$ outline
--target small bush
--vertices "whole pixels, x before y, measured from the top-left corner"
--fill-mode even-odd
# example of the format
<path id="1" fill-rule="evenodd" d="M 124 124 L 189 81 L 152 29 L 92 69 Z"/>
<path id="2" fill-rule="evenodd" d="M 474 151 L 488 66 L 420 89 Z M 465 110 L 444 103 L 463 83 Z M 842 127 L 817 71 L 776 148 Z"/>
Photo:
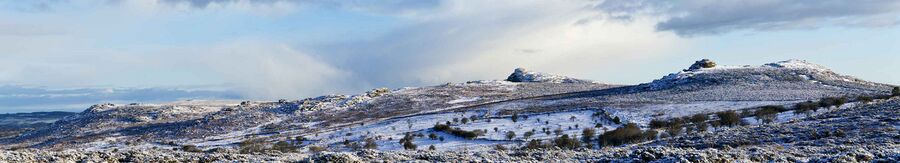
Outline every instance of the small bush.
<path id="1" fill-rule="evenodd" d="M 892 90 L 892 96 L 900 96 L 900 87 L 894 87 Z"/>
<path id="2" fill-rule="evenodd" d="M 199 153 L 203 152 L 203 150 L 194 145 L 185 145 L 181 147 L 181 150 L 186 152 L 190 152 Z"/>
<path id="3" fill-rule="evenodd" d="M 708 120 L 708 116 L 705 114 L 697 114 L 690 117 L 690 121 L 695 124 L 704 122 Z"/>
<path id="4" fill-rule="evenodd" d="M 725 111 L 716 113 L 716 116 L 719 118 L 718 123 L 719 125 L 728 126 L 736 126 L 741 124 L 742 122 L 741 118 L 735 111 L 731 110 L 732 111 Z"/>
<path id="5" fill-rule="evenodd" d="M 669 127 L 665 130 L 668 135 L 673 137 L 681 134 L 683 130 L 683 127 L 679 127 L 681 126 L 677 127 Z"/>
<path id="6" fill-rule="evenodd" d="M 441 124 L 434 124 L 436 125 L 432 128 L 436 131 L 446 131 L 450 129 L 451 129 L 449 125 Z"/>
<path id="7" fill-rule="evenodd" d="M 365 142 L 364 148 L 367 149 L 377 149 L 378 146 L 376 141 L 374 139 L 370 138 L 367 138 L 364 140 Z"/>
<path id="8" fill-rule="evenodd" d="M 524 139 L 528 139 L 532 136 L 534 135 L 534 131 L 528 131 L 524 133 L 523 136 Z"/>
<path id="9" fill-rule="evenodd" d="M 545 148 L 545 145 L 539 140 L 531 140 L 522 148 L 527 149 L 540 149 Z"/>
<path id="10" fill-rule="evenodd" d="M 874 98 L 870 96 L 858 96 L 856 100 L 858 101 L 865 102 L 870 102 L 874 101 Z"/>
<path id="11" fill-rule="evenodd" d="M 596 130 L 592 128 L 584 128 L 582 132 L 582 141 L 587 143 L 590 144 L 589 142 L 591 142 L 595 136 L 596 134 Z"/>
<path id="12" fill-rule="evenodd" d="M 417 147 L 418 146 L 413 143 L 414 138 L 415 137 L 411 135 L 413 134 L 407 134 L 402 138 L 401 138 L 399 142 L 404 148 L 404 149 L 409 150 L 415 150 Z"/>
<path id="13" fill-rule="evenodd" d="M 805 114 L 811 112 L 809 111 L 814 111 L 818 109 L 818 104 L 814 102 L 810 101 L 806 101 L 808 102 L 801 102 L 794 105 L 795 112 Z"/>
<path id="14" fill-rule="evenodd" d="M 436 150 L 436 147 L 434 145 L 430 145 L 428 149 L 428 150 L 432 150 L 432 151 Z"/>
<path id="15" fill-rule="evenodd" d="M 316 153 L 322 152 L 327 150 L 326 148 L 318 146 L 308 146 L 308 150 L 311 152 Z"/>
<path id="16" fill-rule="evenodd" d="M 666 127 L 670 126 L 669 125 L 669 122 L 664 120 L 658 119 L 654 119 L 649 122 L 649 127 L 655 129 Z"/>
<path id="17" fill-rule="evenodd" d="M 777 114 L 785 110 L 784 107 L 775 105 L 770 105 L 768 106 L 764 106 L 757 110 L 754 114 L 756 118 L 765 123 L 770 123 L 774 121 L 776 117 Z"/>
<path id="18" fill-rule="evenodd" d="M 554 144 L 558 147 L 562 149 L 574 149 L 579 148 L 581 147 L 581 143 L 579 141 L 572 138 L 570 138 L 568 134 L 565 134 L 555 139 L 554 140 Z"/>
<path id="19" fill-rule="evenodd" d="M 297 152 L 297 151 L 299 147 L 296 146 L 286 141 L 279 141 L 273 145 L 272 149 L 278 151 L 285 153 L 293 152 Z"/>
<path id="20" fill-rule="evenodd" d="M 611 131 L 606 132 L 600 135 L 598 139 L 600 145 L 605 146 L 616 146 L 626 144 L 641 142 L 655 138 L 657 133 L 651 130 L 644 132 L 634 123 L 629 123 L 622 127 Z"/>
<path id="21" fill-rule="evenodd" d="M 519 117 L 518 113 L 513 113 L 512 117 L 511 115 L 511 119 L 513 122 L 517 122 Z"/>
<path id="22" fill-rule="evenodd" d="M 258 153 L 263 152 L 268 149 L 263 139 L 255 138 L 254 138 L 252 139 L 248 139 L 243 141 L 238 144 L 240 153 L 248 154 L 249 153 Z"/>
<path id="23" fill-rule="evenodd" d="M 706 122 L 700 122 L 702 123 L 698 123 L 697 122 L 696 127 L 699 132 L 703 132 L 707 131 L 708 125 Z"/>
<path id="24" fill-rule="evenodd" d="M 473 139 L 480 135 L 484 134 L 478 131 L 468 131 L 462 130 L 458 128 L 451 128 L 447 125 L 441 124 L 437 124 L 432 128 L 436 131 L 440 131 L 449 133 L 452 135 L 459 136 L 468 139 Z"/>
<path id="25" fill-rule="evenodd" d="M 509 131 L 505 133 L 507 134 L 505 135 L 507 139 L 512 140 L 514 137 L 515 139 L 516 133 L 513 131 Z"/>
<path id="26" fill-rule="evenodd" d="M 845 97 L 825 97 L 827 98 L 822 98 L 819 102 L 819 106 L 822 107 L 828 107 L 835 106 L 839 107 L 848 102 L 849 100 Z"/>
<path id="27" fill-rule="evenodd" d="M 438 139 L 438 135 L 434 133 L 431 133 L 428 135 L 429 139 L 433 140 L 437 140 Z"/>
<path id="28" fill-rule="evenodd" d="M 505 151 L 509 149 L 505 146 L 500 144 L 496 144 L 498 145 L 495 145 L 494 150 L 501 151 Z"/>

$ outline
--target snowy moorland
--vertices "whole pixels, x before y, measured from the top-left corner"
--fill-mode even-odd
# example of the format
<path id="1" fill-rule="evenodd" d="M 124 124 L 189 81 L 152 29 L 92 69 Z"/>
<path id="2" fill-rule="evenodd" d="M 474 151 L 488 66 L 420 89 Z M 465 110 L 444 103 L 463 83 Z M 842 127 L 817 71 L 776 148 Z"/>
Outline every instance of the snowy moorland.
<path id="1" fill-rule="evenodd" d="M 756 66 L 717 66 L 710 61 L 698 62 L 686 69 L 647 83 L 632 85 L 611 85 L 598 82 L 517 69 L 505 80 L 485 80 L 425 87 L 412 87 L 395 89 L 381 88 L 355 95 L 331 95 L 293 100 L 232 102 L 228 101 L 187 101 L 156 104 L 99 104 L 55 122 L 0 139 L 0 160 L 36 161 L 61 160 L 202 161 L 288 161 L 319 160 L 343 162 L 388 160 L 393 161 L 427 160 L 440 162 L 461 160 L 478 161 L 541 161 L 563 159 L 578 161 L 776 161 L 898 161 L 897 129 L 900 100 L 890 97 L 892 86 L 863 80 L 833 72 L 825 67 L 800 60 L 789 60 Z"/>

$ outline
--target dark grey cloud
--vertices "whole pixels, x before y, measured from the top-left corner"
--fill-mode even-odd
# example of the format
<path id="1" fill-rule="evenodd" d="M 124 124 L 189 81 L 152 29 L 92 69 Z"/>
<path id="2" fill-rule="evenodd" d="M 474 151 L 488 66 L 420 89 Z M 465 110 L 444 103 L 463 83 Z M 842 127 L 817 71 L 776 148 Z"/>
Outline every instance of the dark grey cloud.
<path id="1" fill-rule="evenodd" d="M 659 16 L 664 19 L 655 26 L 658 31 L 670 31 L 682 36 L 688 36 L 717 34 L 741 30 L 762 31 L 796 29 L 812 29 L 830 26 L 853 27 L 885 27 L 900 24 L 900 1 L 892 0 L 818 0 L 814 1 L 806 0 L 769 0 L 747 1 L 740 0 L 710 1 L 697 0 L 693 1 L 662 1 L 640 0 L 633 1 L 615 0 L 608 0 L 597 4 L 593 7 L 603 12 L 606 18 L 630 20 L 639 15 Z"/>

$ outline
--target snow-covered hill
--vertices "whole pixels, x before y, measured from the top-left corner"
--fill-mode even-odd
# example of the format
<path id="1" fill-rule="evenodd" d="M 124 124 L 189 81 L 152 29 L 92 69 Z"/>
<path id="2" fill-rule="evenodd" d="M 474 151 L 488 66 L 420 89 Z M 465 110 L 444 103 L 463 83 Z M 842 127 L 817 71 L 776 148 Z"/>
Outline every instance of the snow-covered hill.
<path id="1" fill-rule="evenodd" d="M 648 83 L 622 86 L 516 69 L 506 80 L 489 80 L 436 86 L 393 89 L 377 89 L 356 95 L 331 95 L 296 100 L 227 102 L 176 102 L 164 104 L 142 104 L 126 105 L 104 104 L 96 105 L 80 113 L 14 137 L 0 139 L 0 147 L 15 148 L 108 150 L 113 149 L 178 149 L 190 145 L 204 150 L 221 149 L 236 149 L 243 142 L 256 139 L 266 142 L 284 142 L 303 147 L 303 151 L 321 147 L 331 151 L 353 151 L 354 143 L 373 142 L 379 145 L 375 149 L 386 151 L 400 151 L 405 147 L 398 141 L 412 134 L 412 141 L 420 150 L 433 146 L 439 151 L 476 151 L 493 150 L 496 145 L 518 146 L 530 140 L 549 140 L 564 135 L 580 135 L 585 128 L 595 129 L 598 134 L 617 129 L 628 123 L 635 123 L 644 128 L 648 127 L 649 120 L 708 114 L 731 110 L 746 110 L 768 105 L 791 106 L 799 102 L 827 97 L 850 97 L 884 95 L 889 94 L 892 86 L 866 81 L 835 73 L 821 66 L 799 60 L 790 60 L 755 66 L 721 66 L 705 61 L 686 70 L 674 73 Z M 457 130 L 479 133 L 475 138 L 462 137 L 451 132 L 434 130 L 437 123 Z"/>

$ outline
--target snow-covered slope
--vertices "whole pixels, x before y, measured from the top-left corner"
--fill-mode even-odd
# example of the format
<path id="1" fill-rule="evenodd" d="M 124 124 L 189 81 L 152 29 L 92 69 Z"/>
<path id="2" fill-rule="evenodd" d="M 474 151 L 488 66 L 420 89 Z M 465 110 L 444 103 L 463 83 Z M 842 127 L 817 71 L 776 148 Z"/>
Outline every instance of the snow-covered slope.
<path id="1" fill-rule="evenodd" d="M 507 77 L 506 81 L 515 82 L 533 82 L 556 83 L 592 83 L 592 81 L 580 79 L 578 79 L 562 76 L 544 73 L 538 72 L 528 71 L 523 68 L 518 68 L 508 77 Z"/>

